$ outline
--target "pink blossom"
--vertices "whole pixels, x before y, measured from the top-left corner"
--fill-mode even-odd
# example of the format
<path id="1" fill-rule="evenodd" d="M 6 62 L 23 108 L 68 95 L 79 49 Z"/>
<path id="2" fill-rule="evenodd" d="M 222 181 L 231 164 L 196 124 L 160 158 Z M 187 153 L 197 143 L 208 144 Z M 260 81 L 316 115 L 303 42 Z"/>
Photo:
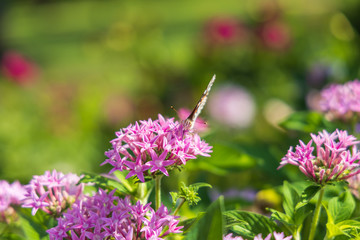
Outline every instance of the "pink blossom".
<path id="1" fill-rule="evenodd" d="M 63 237 L 74 239 L 121 239 L 125 240 L 140 239 L 161 239 L 171 233 L 180 233 L 181 226 L 177 226 L 179 221 L 177 216 L 170 215 L 166 207 L 162 205 L 157 211 L 154 211 L 149 204 L 143 205 L 139 201 L 134 205 L 131 204 L 129 197 L 122 199 L 117 196 L 114 196 L 115 190 L 109 193 L 101 189 L 93 197 L 87 196 L 75 203 L 71 209 L 64 213 L 62 217 L 58 219 L 58 225 L 48 231 L 51 240 L 63 239 Z"/>
<path id="2" fill-rule="evenodd" d="M 260 37 L 264 45 L 270 49 L 277 50 L 285 50 L 289 48 L 291 43 L 291 36 L 289 27 L 284 23 L 279 21 L 269 21 L 271 22 L 267 22 L 260 28 L 259 33 L 260 31 Z"/>
<path id="3" fill-rule="evenodd" d="M 166 119 L 160 115 L 157 120 L 153 120 L 141 121 L 122 129 L 116 133 L 117 138 L 111 140 L 112 148 L 104 153 L 108 158 L 101 165 L 108 163 L 113 167 L 109 173 L 119 170 L 120 171 L 128 170 L 129 172 L 126 179 L 136 175 L 139 180 L 144 182 L 146 176 L 154 177 L 156 174 L 161 173 L 168 176 L 168 171 L 173 169 L 178 166 L 185 165 L 188 160 L 196 158 L 197 155 L 210 156 L 211 148 L 207 143 L 200 139 L 199 135 L 184 128 L 182 124 L 172 119 Z"/>
<path id="4" fill-rule="evenodd" d="M 46 171 L 44 175 L 38 176 L 33 176 L 33 178 L 28 185 L 25 186 L 26 192 L 24 201 L 22 206 L 26 208 L 32 208 L 32 214 L 35 215 L 39 208 L 40 209 L 51 215 L 58 216 L 64 211 L 68 208 L 78 199 L 83 197 L 83 193 L 84 184 L 77 184 L 81 177 L 71 173 L 64 175 L 63 173 L 52 170 L 54 172 Z"/>
<path id="5" fill-rule="evenodd" d="M 205 40 L 211 44 L 231 45 L 244 42 L 249 38 L 249 32 L 245 25 L 239 20 L 233 17 L 216 17 L 207 22 L 205 26 L 204 34 Z"/>
<path id="6" fill-rule="evenodd" d="M 349 184 L 349 188 L 350 190 L 357 199 L 360 199 L 360 174 L 356 174 L 358 175 L 355 175 L 347 179 L 347 181 Z"/>
<path id="7" fill-rule="evenodd" d="M 17 181 L 16 181 L 11 184 L 4 180 L 0 180 L 0 222 L 9 222 L 14 218 L 16 218 L 16 214 L 14 209 L 13 207 L 21 204 L 26 192 L 23 186 Z"/>
<path id="8" fill-rule="evenodd" d="M 322 111 L 328 113 L 331 118 L 337 118 L 341 119 L 348 120 L 355 114 L 360 114 L 360 80 L 355 80 L 342 84 L 333 84 L 326 88 L 321 91 L 321 95 L 320 106 Z"/>
<path id="9" fill-rule="evenodd" d="M 39 71 L 38 70 L 37 66 L 32 62 L 27 59 L 20 53 L 13 51 L 9 51 L 4 54 L 2 59 L 1 62 L 1 69 L 4 75 L 10 79 L 20 84 L 26 84 L 26 83 L 34 81 L 37 76 Z"/>
<path id="10" fill-rule="evenodd" d="M 249 127 L 252 123 L 255 116 L 256 106 L 255 102 L 251 94 L 245 89 L 239 86 L 235 85 L 225 85 L 216 90 L 213 94 L 211 99 L 209 99 L 209 111 L 212 117 L 219 122 L 230 127 L 239 128 L 244 128 Z"/>
<path id="11" fill-rule="evenodd" d="M 322 184 L 333 181 L 338 181 L 350 178 L 360 172 L 359 164 L 360 156 L 360 152 L 357 151 L 356 144 L 359 143 L 354 136 L 350 135 L 345 131 L 337 130 L 330 134 L 324 130 L 317 135 L 311 134 L 312 139 L 306 144 L 300 140 L 300 145 L 296 146 L 295 151 L 293 151 L 293 147 L 290 147 L 287 154 L 283 157 L 278 169 L 287 164 L 297 165 L 301 171 L 310 179 L 317 183 Z M 315 143 L 316 151 L 314 156 L 314 148 L 312 145 L 313 141 Z"/>

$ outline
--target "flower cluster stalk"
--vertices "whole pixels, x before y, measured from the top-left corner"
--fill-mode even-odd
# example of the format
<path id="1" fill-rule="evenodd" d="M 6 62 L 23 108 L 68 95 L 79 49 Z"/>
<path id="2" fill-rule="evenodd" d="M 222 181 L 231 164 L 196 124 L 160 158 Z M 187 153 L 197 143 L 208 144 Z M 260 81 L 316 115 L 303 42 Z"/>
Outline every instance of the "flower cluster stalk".
<path id="1" fill-rule="evenodd" d="M 310 230 L 309 238 L 307 239 L 312 240 L 313 240 L 315 236 L 317 224 L 318 224 L 320 213 L 322 201 L 324 193 L 324 191 L 325 187 L 322 187 L 319 193 L 318 201 L 317 202 L 314 213 Z"/>

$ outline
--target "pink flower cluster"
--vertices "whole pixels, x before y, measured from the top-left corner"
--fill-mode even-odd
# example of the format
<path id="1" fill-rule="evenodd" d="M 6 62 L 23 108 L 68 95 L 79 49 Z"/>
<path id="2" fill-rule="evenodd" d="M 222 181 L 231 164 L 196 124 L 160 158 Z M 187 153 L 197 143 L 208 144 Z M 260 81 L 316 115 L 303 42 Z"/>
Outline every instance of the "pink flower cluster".
<path id="1" fill-rule="evenodd" d="M 292 238 L 292 236 L 285 237 L 283 232 L 279 233 L 274 232 L 269 234 L 268 234 L 266 238 L 264 239 L 262 238 L 262 234 L 255 236 L 254 240 L 268 240 L 272 239 L 279 240 L 291 240 Z M 243 238 L 239 236 L 233 237 L 231 233 L 223 237 L 223 240 L 244 240 Z M 273 236 L 275 238 L 270 238 Z"/>
<path id="2" fill-rule="evenodd" d="M 54 172 L 46 171 L 44 175 L 38 176 L 33 176 L 33 178 L 28 185 L 25 186 L 27 193 L 25 194 L 26 198 L 24 200 L 23 207 L 28 208 L 32 208 L 32 214 L 35 215 L 39 208 L 49 214 L 53 215 L 58 216 L 67 209 L 78 199 L 83 197 L 83 192 L 84 184 L 75 185 L 80 181 L 80 177 L 76 175 L 71 173 L 64 175 L 63 173 L 52 170 Z"/>
<path id="3" fill-rule="evenodd" d="M 358 199 L 360 199 L 360 174 L 356 174 L 358 175 L 355 175 L 347 179 L 348 185 L 349 183 L 349 188 L 353 195 Z"/>
<path id="4" fill-rule="evenodd" d="M 360 158 L 360 154 L 357 150 L 356 144 L 359 143 L 354 136 L 350 135 L 345 131 L 337 130 L 330 134 L 324 130 L 317 135 L 311 134 L 312 139 L 306 145 L 300 140 L 300 145 L 297 145 L 293 153 L 293 147 L 290 147 L 287 154 L 283 157 L 278 169 L 288 164 L 299 166 L 299 169 L 309 178 L 315 182 L 321 184 L 332 181 L 337 181 L 347 179 L 359 173 L 360 171 L 360 166 L 359 162 Z M 311 146 L 314 141 L 316 148 L 316 156 L 313 155 L 314 147 Z"/>
<path id="5" fill-rule="evenodd" d="M 334 118 L 348 119 L 352 117 L 353 114 L 360 114 L 360 80 L 355 80 L 346 83 L 342 85 L 343 84 L 333 84 L 321 91 L 321 97 L 320 106 L 322 111 L 327 112 Z"/>
<path id="6" fill-rule="evenodd" d="M 150 207 L 150 204 L 142 205 L 139 200 L 135 205 L 131 205 L 129 197 L 122 199 L 114 195 L 115 190 L 107 194 L 104 190 L 100 189 L 98 193 L 91 197 L 88 196 L 74 204 L 72 208 L 63 214 L 63 218 L 58 218 L 58 226 L 48 230 L 51 240 L 64 239 L 81 240 L 90 239 L 114 239 L 118 240 L 149 239 L 161 239 L 171 233 L 180 233 L 182 226 L 178 227 L 177 225 L 179 222 L 176 216 L 170 215 L 166 207 L 162 205 L 156 212 Z"/>
<path id="7" fill-rule="evenodd" d="M 108 163 L 113 167 L 109 173 L 119 170 L 130 170 L 126 178 L 136 175 L 139 180 L 145 182 L 144 176 L 150 176 L 154 177 L 157 174 L 162 173 L 168 176 L 168 171 L 178 166 L 185 165 L 188 160 L 195 159 L 197 155 L 207 156 L 208 157 L 212 147 L 200 139 L 199 135 L 188 130 L 181 124 L 173 119 L 166 119 L 159 114 L 158 119 L 153 121 L 150 119 L 147 121 L 141 121 L 122 129 L 116 133 L 117 138 L 111 140 L 112 149 L 104 153 L 108 158 L 101 165 Z"/>
<path id="8" fill-rule="evenodd" d="M 0 180 L 0 222 L 7 222 L 11 221 L 11 217 L 15 215 L 15 211 L 12 206 L 21 204 L 23 199 L 26 192 L 23 186 L 17 181 L 16 181 L 11 184 L 4 180 Z"/>

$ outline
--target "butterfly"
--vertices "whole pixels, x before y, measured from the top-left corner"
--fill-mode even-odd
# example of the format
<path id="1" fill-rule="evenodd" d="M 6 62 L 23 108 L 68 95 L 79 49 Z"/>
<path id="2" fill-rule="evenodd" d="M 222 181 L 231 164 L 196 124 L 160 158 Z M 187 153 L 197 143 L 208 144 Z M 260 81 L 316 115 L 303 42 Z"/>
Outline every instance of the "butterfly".
<path id="1" fill-rule="evenodd" d="M 184 122 L 183 124 L 184 128 L 189 129 L 187 130 L 192 130 L 194 127 L 196 120 L 200 114 L 203 108 L 206 103 L 208 95 L 213 84 L 215 80 L 216 76 L 215 74 L 210 81 L 206 89 L 200 98 L 198 102 L 193 110 Z"/>

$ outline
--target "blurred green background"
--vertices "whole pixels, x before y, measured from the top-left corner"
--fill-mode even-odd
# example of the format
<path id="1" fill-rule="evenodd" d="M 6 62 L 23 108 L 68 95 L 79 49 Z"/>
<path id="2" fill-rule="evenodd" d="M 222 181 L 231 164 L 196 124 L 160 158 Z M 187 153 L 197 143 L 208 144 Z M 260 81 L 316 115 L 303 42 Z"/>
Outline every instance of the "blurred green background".
<path id="1" fill-rule="evenodd" d="M 344 82 L 359 77 L 360 45 L 360 4 L 357 0 L 341 1 L 332 0 L 300 1 L 224 0 L 220 2 L 201 1 L 119 1 L 86 1 L 42 0 L 33 1 L 1 0 L 0 5 L 0 42 L 1 64 L 0 87 L 0 179 L 28 181 L 32 175 L 40 175 L 46 170 L 56 169 L 60 171 L 80 173 L 84 171 L 103 173 L 109 169 L 99 166 L 105 159 L 104 153 L 110 146 L 109 141 L 115 137 L 114 132 L 137 120 L 156 118 L 158 113 L 179 119 L 177 115 L 170 107 L 191 109 L 195 105 L 213 74 L 218 76 L 202 116 L 210 128 L 202 135 L 214 148 L 213 156 L 188 162 L 184 171 L 170 179 L 169 186 L 179 178 L 188 182 L 205 181 L 216 186 L 215 192 L 224 192 L 232 188 L 254 190 L 282 183 L 284 179 L 297 180 L 301 174 L 288 168 L 277 171 L 278 164 L 288 148 L 296 143 L 300 133 L 287 133 L 277 125 L 295 110 L 317 109 L 316 101 L 318 90 L 332 82 Z"/>

